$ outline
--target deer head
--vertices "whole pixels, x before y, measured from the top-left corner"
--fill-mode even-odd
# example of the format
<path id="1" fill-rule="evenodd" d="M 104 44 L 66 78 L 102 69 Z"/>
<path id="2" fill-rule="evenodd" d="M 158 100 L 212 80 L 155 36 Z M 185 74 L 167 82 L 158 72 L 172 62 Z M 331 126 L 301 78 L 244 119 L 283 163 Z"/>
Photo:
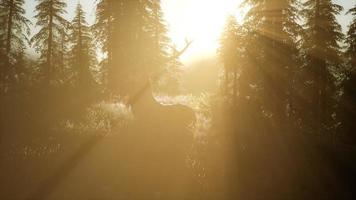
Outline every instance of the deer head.
<path id="1" fill-rule="evenodd" d="M 128 98 L 126 103 L 129 105 L 134 106 L 137 102 L 140 99 L 145 95 L 143 94 L 148 94 L 153 100 L 151 88 L 151 83 L 154 82 L 158 81 L 159 78 L 164 74 L 163 70 L 158 72 L 153 75 L 147 75 L 148 78 L 145 79 L 147 79 L 144 85 L 135 92 L 134 95 L 133 95 L 129 97 Z M 173 55 L 164 60 L 160 63 L 158 64 L 163 65 L 165 65 L 178 58 L 190 47 L 193 41 L 191 40 L 186 39 L 185 42 L 186 43 L 183 49 L 179 51 L 175 48 L 176 47 L 171 46 L 173 53 Z"/>

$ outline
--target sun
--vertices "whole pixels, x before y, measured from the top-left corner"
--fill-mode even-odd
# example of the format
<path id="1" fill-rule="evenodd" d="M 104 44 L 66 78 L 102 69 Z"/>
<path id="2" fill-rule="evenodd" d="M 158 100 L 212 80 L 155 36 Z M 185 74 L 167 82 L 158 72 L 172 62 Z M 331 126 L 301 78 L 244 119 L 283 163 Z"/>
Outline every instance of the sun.
<path id="1" fill-rule="evenodd" d="M 194 41 L 191 47 L 182 58 L 183 62 L 189 62 L 201 56 L 206 56 L 215 55 L 216 52 L 219 45 L 219 39 L 225 24 L 226 18 L 229 15 L 235 15 L 238 22 L 243 21 L 243 11 L 240 7 L 242 0 L 208 0 L 210 1 L 202 0 L 162 0 L 162 6 L 169 29 L 169 35 L 173 42 L 178 47 L 183 46 L 186 38 Z"/>

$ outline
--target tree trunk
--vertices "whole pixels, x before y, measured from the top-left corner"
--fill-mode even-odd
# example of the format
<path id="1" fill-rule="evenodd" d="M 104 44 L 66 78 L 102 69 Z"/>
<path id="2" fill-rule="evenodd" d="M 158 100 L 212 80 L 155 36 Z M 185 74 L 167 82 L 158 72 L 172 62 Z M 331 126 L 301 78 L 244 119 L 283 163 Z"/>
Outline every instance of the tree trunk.
<path id="1" fill-rule="evenodd" d="M 11 55 L 11 43 L 12 37 L 13 19 L 13 15 L 14 9 L 13 0 L 10 0 L 9 3 L 9 12 L 7 22 L 7 26 L 6 45 L 6 56 L 7 56 L 5 65 L 3 79 L 4 77 L 4 83 L 5 87 L 6 87 L 10 69 L 11 59 L 10 53 Z"/>
<path id="2" fill-rule="evenodd" d="M 50 8 L 49 25 L 48 41 L 47 58 L 47 68 L 46 81 L 49 86 L 52 78 L 52 71 L 53 73 L 52 66 L 52 57 L 53 39 L 53 5 L 51 0 Z"/>

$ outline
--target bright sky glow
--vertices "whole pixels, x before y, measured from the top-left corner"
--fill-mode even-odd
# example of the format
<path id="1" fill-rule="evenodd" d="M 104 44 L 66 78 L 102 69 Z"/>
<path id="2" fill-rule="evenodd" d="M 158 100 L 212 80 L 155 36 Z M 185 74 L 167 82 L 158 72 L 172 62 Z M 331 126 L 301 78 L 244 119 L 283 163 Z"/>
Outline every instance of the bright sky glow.
<path id="1" fill-rule="evenodd" d="M 165 18 L 169 26 L 169 35 L 174 43 L 179 47 L 183 46 L 185 43 L 185 38 L 193 40 L 193 44 L 183 57 L 182 56 L 183 61 L 188 61 L 201 56 L 214 55 L 218 47 L 220 35 L 224 27 L 227 15 L 235 14 L 238 20 L 242 22 L 243 15 L 239 6 L 243 0 L 178 0 L 162 0 L 162 6 L 165 14 Z"/>

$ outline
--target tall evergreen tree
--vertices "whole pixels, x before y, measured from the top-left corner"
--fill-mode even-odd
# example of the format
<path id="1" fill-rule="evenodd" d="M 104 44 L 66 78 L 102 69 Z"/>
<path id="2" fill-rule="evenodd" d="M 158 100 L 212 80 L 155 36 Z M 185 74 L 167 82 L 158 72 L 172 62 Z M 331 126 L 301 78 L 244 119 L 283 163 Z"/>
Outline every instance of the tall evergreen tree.
<path id="1" fill-rule="evenodd" d="M 120 23 L 122 28 L 119 32 L 117 39 L 119 48 L 115 56 L 116 60 L 114 62 L 117 66 L 120 76 L 116 81 L 116 88 L 117 92 L 123 95 L 129 94 L 145 81 L 137 79 L 139 76 L 148 78 L 153 71 L 151 70 L 156 66 L 153 61 L 153 59 L 159 57 L 149 53 L 155 49 L 151 47 L 156 43 L 153 42 L 152 28 L 150 22 L 150 18 L 152 13 L 149 9 L 149 1 L 145 0 L 144 1 L 138 0 L 133 0 L 131 1 L 125 1 L 122 5 L 122 11 L 121 15 L 117 16 L 118 23 Z M 114 77 L 110 78 L 113 80 Z"/>
<path id="2" fill-rule="evenodd" d="M 59 55 L 57 50 L 60 45 L 61 35 L 62 31 L 67 28 L 68 24 L 67 20 L 63 16 L 66 12 L 65 8 L 67 4 L 62 0 L 38 0 L 38 4 L 36 8 L 37 15 L 35 17 L 37 20 L 36 26 L 42 27 L 41 28 L 38 33 L 33 36 L 31 40 L 37 51 L 41 52 L 41 57 L 44 61 L 45 69 L 45 79 L 48 85 L 54 79 L 56 63 L 54 63 L 55 57 Z"/>
<path id="3" fill-rule="evenodd" d="M 254 151 L 264 146 L 264 151 L 269 151 L 274 148 L 283 151 L 283 146 L 278 142 L 288 129 L 286 112 L 291 100 L 293 73 L 289 72 L 296 69 L 298 55 L 297 44 L 301 28 L 297 23 L 297 11 L 295 1 L 283 0 L 248 0 L 244 3 L 250 7 L 242 25 L 237 25 L 231 16 L 223 36 L 220 51 L 225 68 L 224 80 L 225 78 L 224 89 L 230 97 L 227 101 L 223 101 L 220 128 L 224 129 L 224 133 L 218 139 L 226 149 L 222 149 L 228 161 L 226 172 L 228 177 L 246 176 L 237 173 L 243 171 L 249 173 L 246 178 L 257 171 L 246 169 L 244 165 L 240 164 L 249 150 L 242 150 L 242 146 Z M 236 198 L 240 195 L 235 192 L 237 185 L 249 185 L 248 181 L 242 182 L 230 178 L 228 185 L 229 197 Z M 232 100 L 234 107 L 226 106 Z M 274 143 L 275 147 L 268 147 L 269 143 Z M 242 197 L 245 190 L 241 189 Z M 243 161 L 249 162 L 249 158 Z"/>
<path id="4" fill-rule="evenodd" d="M 182 63 L 176 58 L 168 63 L 164 62 L 175 53 L 173 48 L 171 48 L 171 40 L 167 35 L 168 31 L 166 23 L 163 17 L 163 13 L 161 5 L 161 0 L 149 0 L 145 3 L 147 8 L 151 12 L 146 13 L 145 22 L 148 29 L 146 36 L 150 42 L 145 45 L 147 49 L 145 50 L 148 63 L 150 63 L 146 67 L 149 73 L 156 74 L 160 74 L 160 79 L 158 88 L 159 90 L 163 89 L 172 94 L 179 93 L 180 89 L 180 79 Z"/>
<path id="5" fill-rule="evenodd" d="M 350 10 L 346 13 L 353 15 L 352 21 L 347 32 L 346 41 L 347 46 L 346 55 L 347 62 L 346 77 L 342 85 L 343 92 L 339 102 L 339 111 L 338 115 L 341 123 L 338 129 L 343 137 L 345 143 L 350 143 L 354 145 L 356 144 L 356 137 L 355 130 L 356 126 L 354 120 L 356 117 L 356 104 L 355 106 L 356 98 L 356 92 L 355 88 L 356 80 L 356 6 Z"/>
<path id="6" fill-rule="evenodd" d="M 22 57 L 28 41 L 28 36 L 30 33 L 30 29 L 29 27 L 30 21 L 25 17 L 24 0 L 4 0 L 1 2 L 0 15 L 0 21 L 2 21 L 3 27 L 0 33 L 1 39 L 0 39 L 3 46 L 3 52 L 6 56 L 2 74 L 3 79 L 9 79 L 11 75 L 14 75 L 18 72 L 13 68 L 16 66 L 17 58 Z"/>
<path id="7" fill-rule="evenodd" d="M 168 30 L 165 22 L 163 19 L 163 14 L 161 6 L 161 0 L 154 0 L 149 4 L 148 5 L 148 9 L 152 10 L 148 17 L 147 22 L 151 32 L 150 35 L 152 43 L 149 51 L 152 55 L 153 62 L 152 64 L 157 65 L 158 68 L 162 67 L 158 65 L 163 62 L 161 61 L 166 59 L 169 55 L 169 46 L 171 42 L 167 35 Z"/>
<path id="8" fill-rule="evenodd" d="M 337 21 L 336 16 L 343 10 L 342 6 L 336 4 L 331 0 L 309 0 L 304 3 L 303 15 L 305 18 L 305 31 L 303 35 L 303 43 L 302 50 L 304 54 L 303 62 L 305 63 L 303 67 L 305 69 L 304 74 L 304 85 L 306 85 L 304 92 L 306 95 L 304 99 L 306 100 L 305 112 L 308 116 L 302 117 L 307 120 L 305 123 L 310 122 L 313 124 L 309 124 L 313 131 L 320 133 L 330 125 L 333 105 L 332 106 L 333 97 L 335 94 L 335 70 L 340 66 L 341 60 L 341 49 L 339 44 L 343 41 L 343 34 L 341 31 L 341 26 Z"/>
<path id="9" fill-rule="evenodd" d="M 5 26 L 0 26 L 0 93 L 2 92 L 2 88 L 3 80 L 5 69 L 5 61 L 7 60 L 6 57 L 4 41 L 5 35 Z M 1 0 L 0 3 L 0 24 L 5 24 L 6 21 L 5 20 L 6 12 L 4 2 L 4 0 Z"/>
<path id="10" fill-rule="evenodd" d="M 77 83 L 81 86 L 88 85 L 88 86 L 93 83 L 93 78 L 91 74 L 90 69 L 93 65 L 95 60 L 95 53 L 92 47 L 92 37 L 89 26 L 85 18 L 85 13 L 80 3 L 78 3 L 76 10 L 74 19 L 72 20 L 72 24 L 71 26 L 73 30 L 70 36 L 70 41 L 72 44 L 71 52 L 72 58 L 71 66 L 73 71 L 74 71 L 76 83 Z"/>
<path id="11" fill-rule="evenodd" d="M 115 35 L 119 35 L 118 34 L 115 27 L 114 22 L 116 22 L 115 11 L 121 13 L 121 7 L 120 3 L 122 2 L 121 0 L 117 1 L 109 0 L 102 0 L 98 2 L 96 9 L 96 21 L 94 25 L 96 43 L 97 43 L 99 48 L 101 48 L 102 52 L 106 54 L 106 59 L 101 62 L 101 71 L 102 77 L 101 75 L 102 81 L 108 88 L 111 83 L 109 83 L 109 76 L 117 73 L 108 73 L 114 68 L 113 61 L 114 50 L 114 46 L 116 42 L 114 41 Z"/>
<path id="12" fill-rule="evenodd" d="M 236 93 L 235 89 L 236 87 L 237 73 L 238 63 L 242 61 L 238 59 L 242 52 L 238 52 L 238 49 L 242 47 L 238 43 L 240 39 L 238 33 L 239 27 L 236 20 L 234 16 L 228 16 L 227 21 L 224 33 L 222 35 L 220 47 L 219 51 L 224 67 L 223 93 L 229 97 L 232 95 L 236 99 Z"/>
<path id="13" fill-rule="evenodd" d="M 137 74 L 145 73 L 147 78 L 152 73 L 156 73 L 163 68 L 162 64 L 170 52 L 169 44 L 169 40 L 166 34 L 167 30 L 163 20 L 161 6 L 158 0 L 153 1 L 147 0 L 142 1 L 138 0 L 133 0 L 129 1 L 125 0 L 116 1 L 108 0 L 101 0 L 97 6 L 97 18 L 95 26 L 96 35 L 107 57 L 104 63 L 107 71 L 107 84 L 110 91 L 118 94 L 125 95 L 125 93 L 130 92 L 136 83 L 140 82 L 140 80 L 136 80 Z"/>
<path id="14" fill-rule="evenodd" d="M 6 34 L 5 33 L 6 27 L 4 26 L 0 26 L 0 55 L 2 59 L 1 58 L 1 63 L 2 63 L 6 60 L 5 57 L 5 38 Z M 5 5 L 4 0 L 0 0 L 0 24 L 6 24 L 6 16 L 7 10 L 5 9 Z"/>
<path id="15" fill-rule="evenodd" d="M 347 14 L 351 14 L 353 17 L 351 24 L 349 25 L 349 29 L 347 33 L 346 42 L 348 46 L 346 52 L 350 67 L 351 67 L 351 70 L 356 70 L 356 4 L 355 7 L 351 9 L 347 12 Z"/>
<path id="16" fill-rule="evenodd" d="M 266 114 L 273 124 L 286 124 L 281 120 L 286 120 L 286 113 L 291 113 L 287 109 L 291 103 L 294 91 L 292 85 L 295 75 L 295 71 L 297 67 L 298 49 L 298 38 L 302 30 L 298 23 L 298 12 L 296 0 L 277 0 L 267 1 L 261 0 L 247 0 L 243 3 L 251 7 L 246 16 L 244 25 L 248 32 L 245 38 L 247 42 L 246 47 L 247 63 L 250 67 L 245 68 L 250 71 L 247 78 L 242 73 L 241 78 L 249 84 L 256 86 L 251 92 L 255 93 L 261 108 L 261 112 Z"/>

